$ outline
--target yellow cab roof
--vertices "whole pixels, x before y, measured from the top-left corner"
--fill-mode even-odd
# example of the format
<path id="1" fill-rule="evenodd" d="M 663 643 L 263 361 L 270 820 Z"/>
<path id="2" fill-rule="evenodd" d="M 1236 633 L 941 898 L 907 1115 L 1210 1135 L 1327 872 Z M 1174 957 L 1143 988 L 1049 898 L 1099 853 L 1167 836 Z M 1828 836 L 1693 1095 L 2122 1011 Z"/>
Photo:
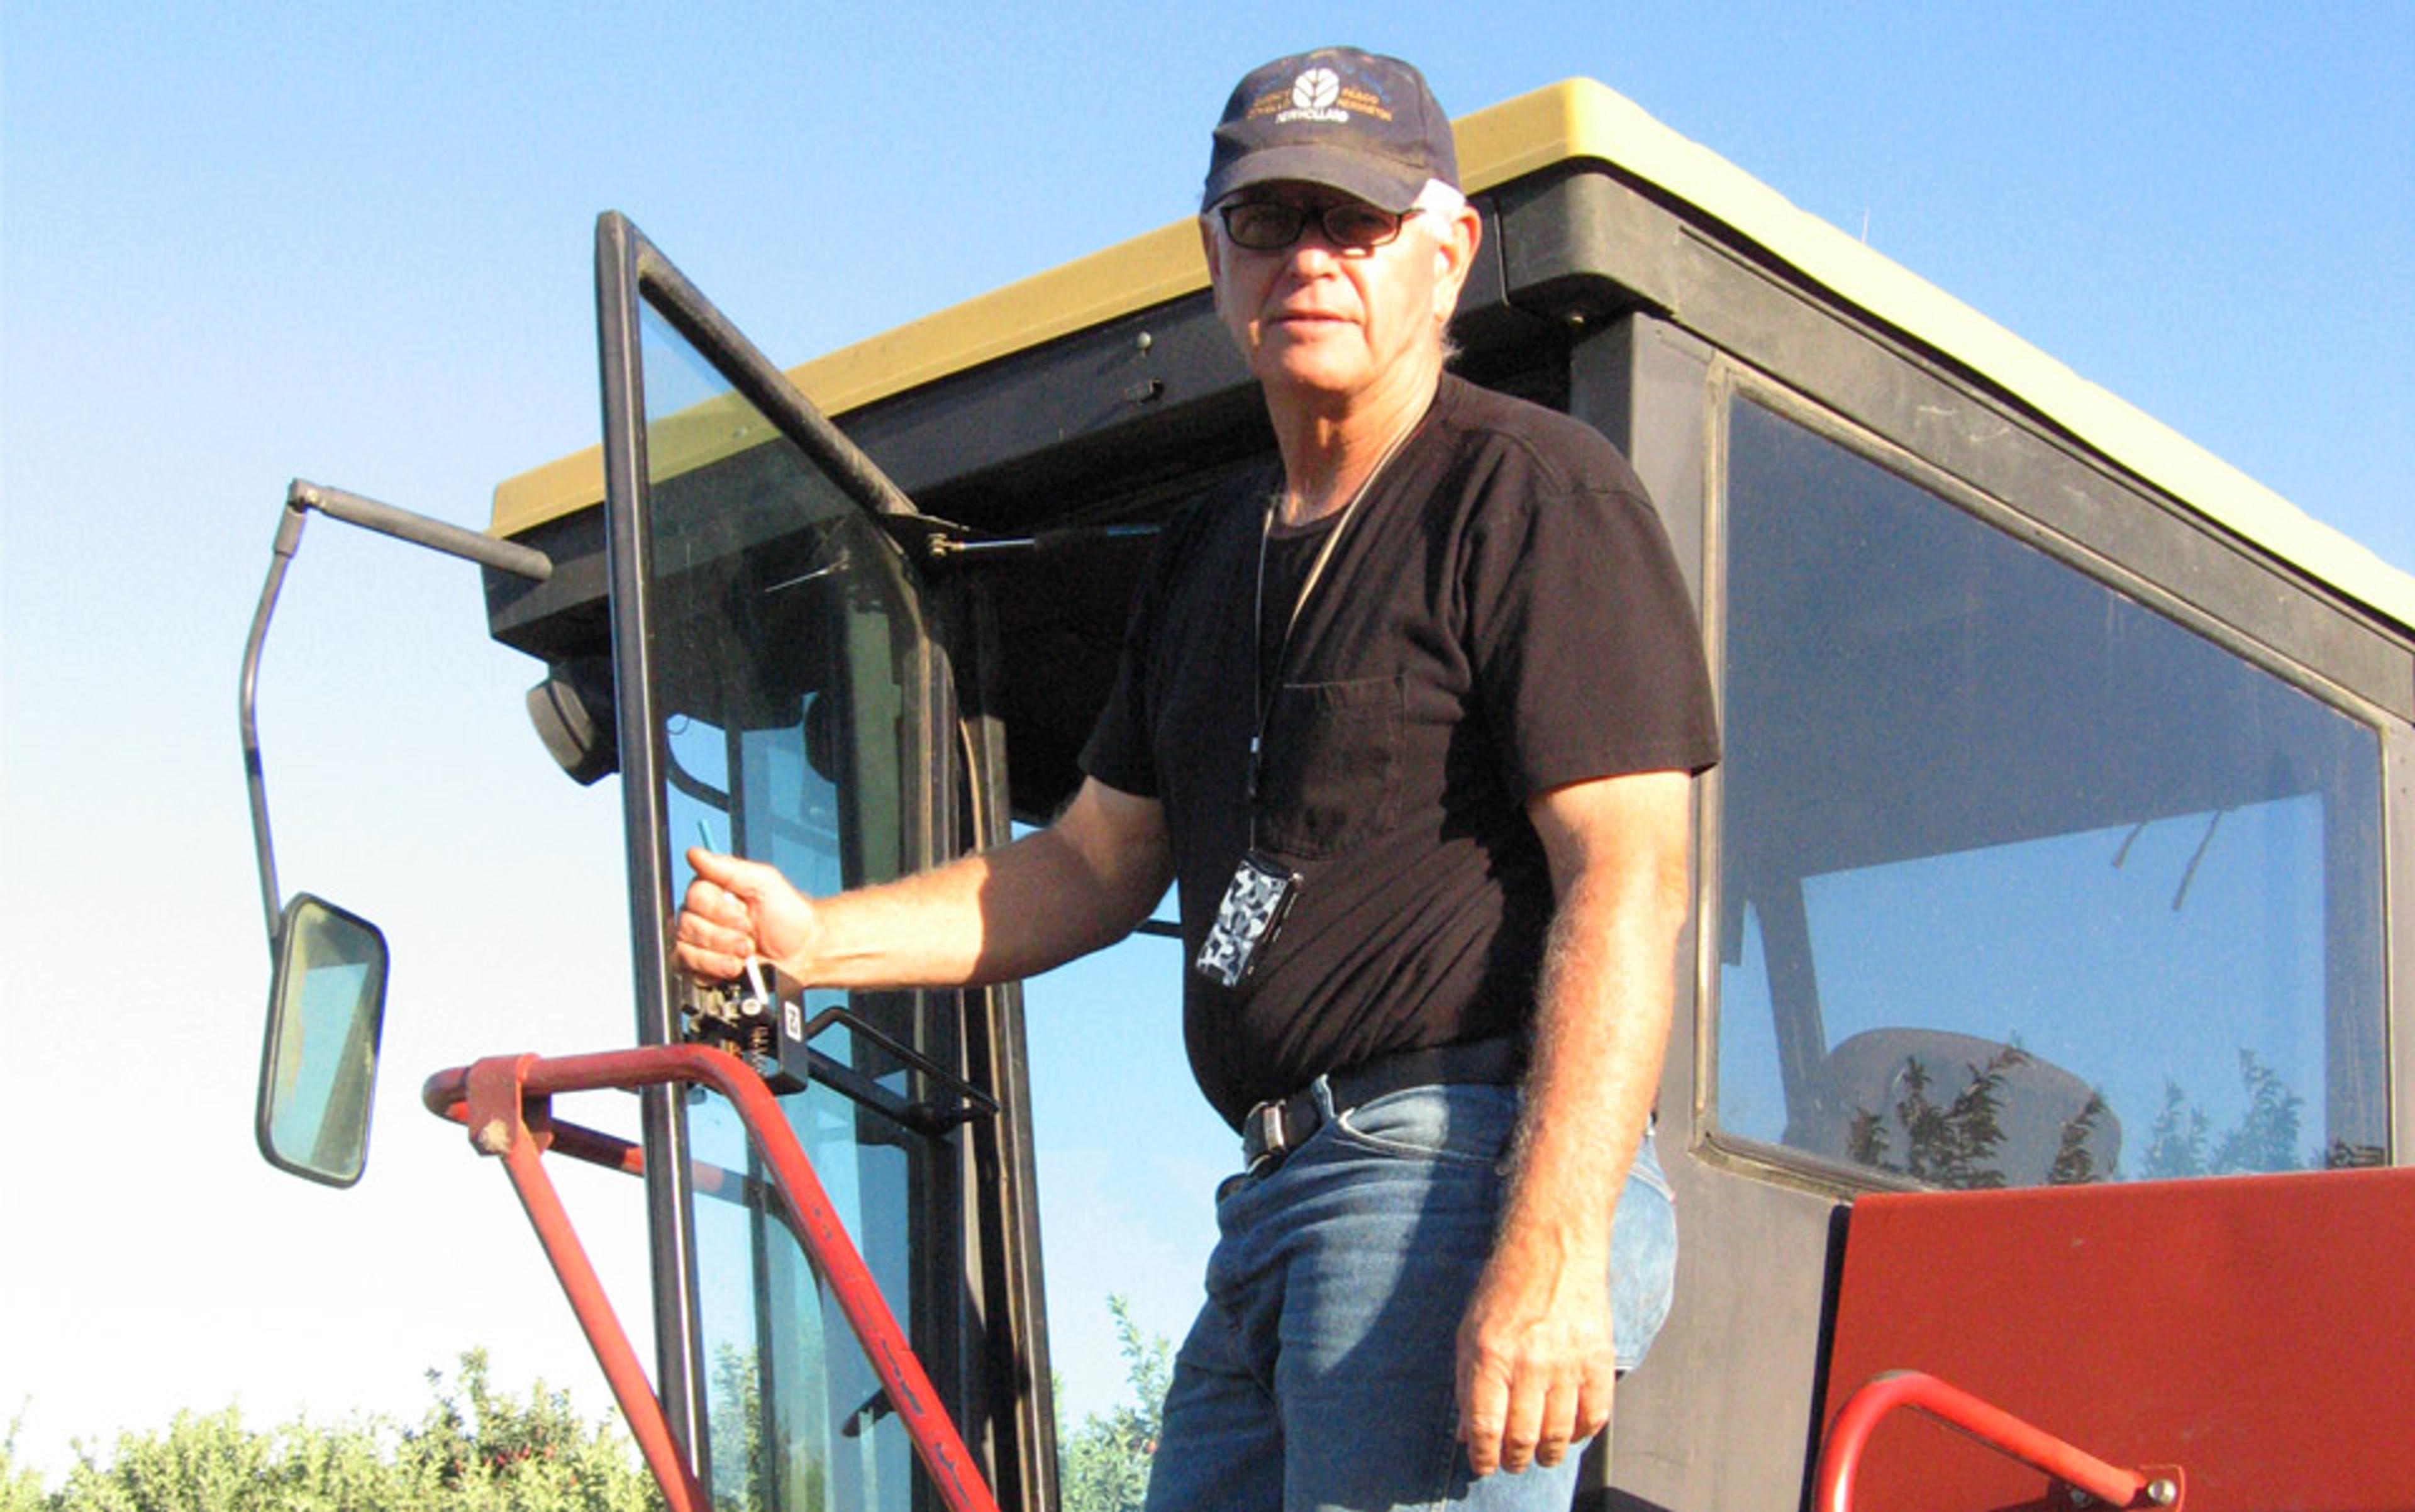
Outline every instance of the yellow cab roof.
<path id="1" fill-rule="evenodd" d="M 2104 456 L 2203 515 L 2403 625 L 2415 625 L 2415 578 L 2194 443 L 1841 232 L 1802 210 L 1714 153 L 1666 127 L 1622 96 L 1593 81 L 1568 80 L 1457 120 L 1454 124 L 1464 187 L 1475 193 L 1569 159 L 1603 160 L 1688 203 L 1777 258 L 1816 285 L 1983 376 Z M 1186 218 L 788 369 L 788 375 L 823 412 L 835 414 L 1205 288 L 1207 274 L 1192 224 Z M 601 449 L 592 447 L 504 481 L 495 491 L 490 533 L 506 537 L 599 502 L 603 494 Z"/>

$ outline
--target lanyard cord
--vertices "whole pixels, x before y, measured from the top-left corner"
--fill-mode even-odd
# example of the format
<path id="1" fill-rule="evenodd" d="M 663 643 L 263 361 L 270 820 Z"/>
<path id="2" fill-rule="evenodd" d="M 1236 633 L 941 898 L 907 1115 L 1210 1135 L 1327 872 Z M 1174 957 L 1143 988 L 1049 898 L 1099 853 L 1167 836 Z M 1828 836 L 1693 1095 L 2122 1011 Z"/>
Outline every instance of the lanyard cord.
<path id="1" fill-rule="evenodd" d="M 1422 413 L 1390 441 L 1369 473 L 1345 504 L 1322 543 L 1296 596 L 1275 651 L 1273 688 L 1263 685 L 1266 563 L 1276 509 L 1282 496 L 1282 491 L 1270 492 L 1263 511 L 1255 576 L 1252 624 L 1252 655 L 1250 666 L 1256 716 L 1250 741 L 1246 790 L 1249 849 L 1254 851 L 1263 741 L 1275 694 L 1280 688 L 1292 634 L 1358 504 L 1368 496 L 1390 462 L 1422 423 Z"/>

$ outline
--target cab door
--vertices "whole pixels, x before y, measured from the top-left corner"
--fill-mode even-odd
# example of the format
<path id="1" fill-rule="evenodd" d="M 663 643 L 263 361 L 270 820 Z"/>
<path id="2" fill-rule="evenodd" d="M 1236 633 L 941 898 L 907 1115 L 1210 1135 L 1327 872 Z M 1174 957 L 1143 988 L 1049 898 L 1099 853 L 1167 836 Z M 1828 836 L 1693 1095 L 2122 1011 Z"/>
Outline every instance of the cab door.
<path id="1" fill-rule="evenodd" d="M 1005 1505 L 1037 1505 L 1051 1459 L 1044 1344 L 1006 1285 L 1023 1271 L 1012 1229 L 990 1214 L 1026 1161 L 1003 1156 L 996 1089 L 965 1086 L 963 1069 L 1002 1059 L 968 1039 L 962 994 L 814 992 L 733 1031 L 733 996 L 690 983 L 668 969 L 667 927 L 692 876 L 684 852 L 697 845 L 768 861 L 813 895 L 894 878 L 957 850 L 959 769 L 952 664 L 937 596 L 901 546 L 919 518 L 912 505 L 623 217 L 607 214 L 598 226 L 598 309 L 605 387 L 608 556 L 639 1041 L 674 1042 L 712 1032 L 756 1058 L 862 1252 Z M 934 1504 L 901 1425 L 830 1296 L 764 1196 L 734 1115 L 718 1096 L 651 1094 L 644 1109 L 660 1394 L 717 1507 L 903 1511 Z M 972 1013 L 976 1040 L 998 1015 Z"/>

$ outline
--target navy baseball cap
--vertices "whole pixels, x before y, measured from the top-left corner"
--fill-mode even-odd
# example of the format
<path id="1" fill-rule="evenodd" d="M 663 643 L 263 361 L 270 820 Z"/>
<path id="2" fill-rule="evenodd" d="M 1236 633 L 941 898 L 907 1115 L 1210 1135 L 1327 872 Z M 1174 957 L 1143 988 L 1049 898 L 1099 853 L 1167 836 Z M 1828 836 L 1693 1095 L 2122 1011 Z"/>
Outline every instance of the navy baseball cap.
<path id="1" fill-rule="evenodd" d="M 1451 126 L 1418 70 L 1403 61 L 1347 48 L 1328 48 L 1279 59 L 1252 71 L 1234 89 L 1215 132 L 1201 209 L 1209 209 L 1239 189 L 1268 181 L 1299 181 L 1330 187 L 1387 211 L 1407 211 L 1430 179 L 1457 187 L 1458 172 Z"/>

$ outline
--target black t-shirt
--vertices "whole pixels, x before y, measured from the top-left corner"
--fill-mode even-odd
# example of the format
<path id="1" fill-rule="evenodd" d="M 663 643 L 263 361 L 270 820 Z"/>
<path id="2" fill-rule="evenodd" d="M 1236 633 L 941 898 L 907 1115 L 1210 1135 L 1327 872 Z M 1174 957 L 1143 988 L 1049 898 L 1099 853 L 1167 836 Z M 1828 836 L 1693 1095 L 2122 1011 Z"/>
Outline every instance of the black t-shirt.
<path id="1" fill-rule="evenodd" d="M 1185 1040 L 1193 1071 L 1210 1102 L 1235 1126 L 1255 1101 L 1293 1092 L 1316 1075 L 1396 1052 L 1522 1031 L 1553 902 L 1546 858 L 1523 808 L 1533 795 L 1588 777 L 1709 767 L 1718 756 L 1709 685 L 1694 613 L 1658 521 L 1629 467 L 1597 431 L 1565 415 L 1445 377 L 1432 409 L 1358 503 L 1291 630 L 1267 710 L 1254 847 L 1302 876 L 1298 901 L 1248 981 L 1227 991 L 1190 969 L 1254 827 L 1244 794 L 1263 637 L 1253 628 L 1267 481 L 1188 506 L 1167 528 L 1135 602 L 1117 684 L 1081 760 L 1098 781 L 1162 802 L 1176 867 L 1185 945 Z M 1270 543 L 1267 619 L 1279 626 L 1317 532 Z"/>

